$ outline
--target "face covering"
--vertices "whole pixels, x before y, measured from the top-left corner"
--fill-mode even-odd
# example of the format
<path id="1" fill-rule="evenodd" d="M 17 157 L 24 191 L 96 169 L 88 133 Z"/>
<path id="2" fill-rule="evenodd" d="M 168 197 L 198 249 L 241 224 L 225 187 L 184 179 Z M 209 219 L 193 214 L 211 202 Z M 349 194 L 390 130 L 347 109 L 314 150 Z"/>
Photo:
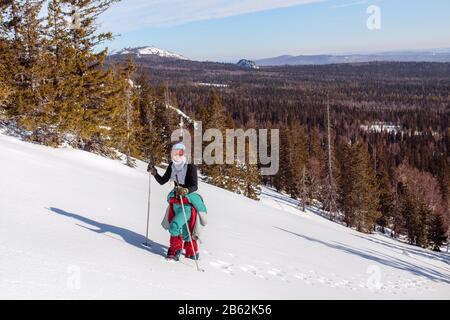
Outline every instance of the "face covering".
<path id="1" fill-rule="evenodd" d="M 179 183 L 179 184 L 184 185 L 187 171 L 187 160 L 185 156 L 183 156 L 176 159 L 172 159 L 172 169 L 171 180 L 172 180 Z"/>

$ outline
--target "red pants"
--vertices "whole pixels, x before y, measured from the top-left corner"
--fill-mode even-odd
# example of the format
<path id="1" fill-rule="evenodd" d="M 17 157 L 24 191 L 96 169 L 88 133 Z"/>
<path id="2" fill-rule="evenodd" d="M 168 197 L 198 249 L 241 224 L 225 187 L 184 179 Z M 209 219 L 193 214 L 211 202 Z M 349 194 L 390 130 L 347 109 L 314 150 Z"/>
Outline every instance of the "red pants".
<path id="1" fill-rule="evenodd" d="M 198 251 L 198 247 L 196 239 L 191 241 L 193 242 L 185 241 L 183 246 L 183 239 L 181 235 L 177 237 L 171 236 L 170 238 L 170 242 L 169 255 L 175 255 L 176 251 L 181 251 L 184 247 L 185 251 L 185 256 L 188 258 L 194 256 Z"/>
<path id="2" fill-rule="evenodd" d="M 169 255 L 175 255 L 176 251 L 181 251 L 184 247 L 185 251 L 185 256 L 188 258 L 194 256 L 198 251 L 198 246 L 196 240 L 192 240 L 192 244 L 188 239 L 189 239 L 185 234 L 185 241 L 183 246 L 183 234 L 178 236 L 170 236 L 170 242 Z M 191 216 L 188 222 L 188 226 L 191 236 L 194 230 L 195 222 L 197 216 L 197 212 L 194 206 L 191 206 Z M 172 206 L 174 203 L 181 204 L 181 201 L 175 197 L 170 199 L 169 212 L 169 222 L 172 222 L 175 216 L 175 213 Z M 188 200 L 185 196 L 182 200 L 183 205 L 190 205 Z"/>

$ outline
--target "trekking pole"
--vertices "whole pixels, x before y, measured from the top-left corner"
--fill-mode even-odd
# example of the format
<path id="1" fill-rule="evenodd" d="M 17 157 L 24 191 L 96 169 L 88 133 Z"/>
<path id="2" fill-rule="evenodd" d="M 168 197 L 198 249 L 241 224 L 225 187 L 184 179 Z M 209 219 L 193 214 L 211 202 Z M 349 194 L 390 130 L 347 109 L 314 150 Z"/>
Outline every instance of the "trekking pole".
<path id="1" fill-rule="evenodd" d="M 150 209 L 150 205 L 151 187 L 151 174 L 149 174 L 149 180 L 148 197 L 148 205 L 147 216 L 146 233 L 146 240 L 144 244 L 142 244 L 146 247 L 151 247 L 151 246 L 148 242 L 149 223 Z"/>
<path id="2" fill-rule="evenodd" d="M 197 256 L 195 253 L 194 245 L 193 244 L 192 239 L 193 241 L 192 236 L 189 227 L 187 217 L 184 206 L 182 195 L 179 195 L 182 208 L 188 232 L 189 238 L 191 245 L 192 251 L 194 254 L 197 270 L 198 271 L 204 272 L 205 270 L 200 268 L 198 261 Z M 179 185 L 177 176 L 176 178 L 176 186 L 178 186 Z"/>
<path id="3" fill-rule="evenodd" d="M 147 215 L 146 234 L 146 241 L 142 244 L 146 247 L 151 247 L 151 246 L 148 242 L 149 223 L 150 209 L 151 191 L 151 175 L 149 172 L 149 179 L 148 196 L 148 200 Z M 152 158 L 151 156 L 149 161 L 152 166 L 153 164 L 153 156 Z"/>

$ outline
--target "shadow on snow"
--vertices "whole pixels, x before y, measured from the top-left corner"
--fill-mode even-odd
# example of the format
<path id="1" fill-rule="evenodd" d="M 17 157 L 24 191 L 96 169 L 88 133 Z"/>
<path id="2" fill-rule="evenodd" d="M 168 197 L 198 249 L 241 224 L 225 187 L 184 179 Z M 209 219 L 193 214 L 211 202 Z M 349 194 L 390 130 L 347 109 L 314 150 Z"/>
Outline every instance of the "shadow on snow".
<path id="1" fill-rule="evenodd" d="M 340 250 L 348 254 L 356 255 L 365 259 L 373 261 L 390 267 L 407 271 L 419 276 L 421 276 L 436 282 L 443 282 L 450 285 L 450 275 L 448 274 L 442 273 L 432 268 L 423 267 L 401 259 L 372 250 L 363 251 L 338 242 L 330 243 L 317 239 L 303 235 L 278 227 L 273 227 L 309 241 L 321 244 L 330 248 Z M 439 268 L 434 266 L 432 267 Z"/>
<path id="2" fill-rule="evenodd" d="M 47 209 L 59 215 L 65 216 L 79 221 L 86 224 L 91 227 L 88 227 L 78 224 L 77 225 L 84 228 L 96 233 L 101 234 L 109 233 L 117 235 L 124 241 L 128 244 L 133 246 L 137 248 L 146 250 L 158 255 L 165 257 L 165 253 L 168 248 L 165 246 L 148 239 L 148 244 L 152 247 L 147 247 L 143 245 L 146 241 L 145 236 L 142 235 L 128 229 L 120 227 L 99 222 L 77 214 L 68 212 L 58 208 L 51 207 Z M 112 237 L 114 239 L 121 240 L 115 237 Z"/>

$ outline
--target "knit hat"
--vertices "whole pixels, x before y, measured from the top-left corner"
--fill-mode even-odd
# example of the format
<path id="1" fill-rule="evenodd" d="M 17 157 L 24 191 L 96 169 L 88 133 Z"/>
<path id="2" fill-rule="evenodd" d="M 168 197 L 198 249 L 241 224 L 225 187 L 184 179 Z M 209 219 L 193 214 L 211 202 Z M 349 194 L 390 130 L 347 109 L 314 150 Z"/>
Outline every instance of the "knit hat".
<path id="1" fill-rule="evenodd" d="M 182 142 L 178 142 L 180 143 L 175 143 L 177 144 L 173 145 L 172 150 L 181 150 L 186 151 L 186 147 Z"/>

